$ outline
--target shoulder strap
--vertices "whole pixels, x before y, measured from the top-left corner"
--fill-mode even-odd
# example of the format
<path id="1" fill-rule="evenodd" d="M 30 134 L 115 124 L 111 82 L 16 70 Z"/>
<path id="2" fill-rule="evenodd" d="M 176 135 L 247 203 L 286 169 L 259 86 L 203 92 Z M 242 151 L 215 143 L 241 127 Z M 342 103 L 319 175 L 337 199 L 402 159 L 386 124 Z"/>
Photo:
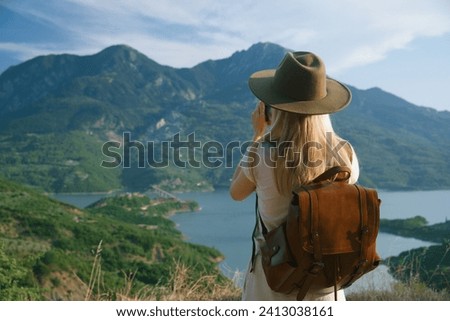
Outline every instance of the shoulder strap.
<path id="1" fill-rule="evenodd" d="M 257 237 L 258 231 L 263 234 L 263 235 L 268 233 L 267 229 L 264 224 L 260 215 L 258 205 L 258 196 L 255 192 L 256 197 L 255 200 L 255 212 L 256 220 L 252 235 L 252 252 L 251 267 L 250 272 L 253 272 L 256 255 L 256 249 L 255 238 Z"/>
<path id="2" fill-rule="evenodd" d="M 256 193 L 255 207 L 256 219 L 256 220 L 254 228 L 252 234 L 252 248 L 251 267 L 250 272 L 253 272 L 255 264 L 256 253 L 256 249 L 255 238 L 257 232 L 258 226 L 258 198 Z"/>
<path id="3" fill-rule="evenodd" d="M 259 210 L 258 205 L 258 197 L 256 193 L 256 200 L 255 209 L 257 220 L 257 225 L 259 222 L 261 229 L 261 233 L 262 231 L 263 235 L 268 233 L 268 231 L 262 220 Z"/>
<path id="4" fill-rule="evenodd" d="M 301 287 L 299 287 L 297 296 L 297 300 L 299 301 L 303 300 L 310 288 L 314 280 L 317 276 L 323 270 L 324 266 L 321 247 L 319 229 L 319 224 L 318 207 L 319 209 L 318 199 L 315 191 L 304 188 L 303 189 L 305 192 L 305 199 L 309 204 L 310 212 L 309 210 L 310 220 L 310 231 L 311 241 L 313 245 L 313 261 L 308 270 L 306 277 L 303 282 Z"/>
<path id="5" fill-rule="evenodd" d="M 351 170 L 349 167 L 343 166 L 336 166 L 327 170 L 323 173 L 316 177 L 312 182 L 313 183 L 319 183 L 319 182 L 331 179 L 336 175 L 341 173 L 345 173 L 347 175 L 342 176 L 338 176 L 333 180 L 340 181 L 344 181 L 349 179 L 351 174 Z"/>

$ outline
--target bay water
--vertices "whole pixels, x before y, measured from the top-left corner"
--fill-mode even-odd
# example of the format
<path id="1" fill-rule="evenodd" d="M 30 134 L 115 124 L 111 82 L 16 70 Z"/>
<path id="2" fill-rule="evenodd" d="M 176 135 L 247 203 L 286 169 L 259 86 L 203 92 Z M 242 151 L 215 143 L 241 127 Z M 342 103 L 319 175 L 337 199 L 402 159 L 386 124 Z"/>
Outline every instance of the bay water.
<path id="1" fill-rule="evenodd" d="M 255 197 L 251 196 L 245 200 L 240 202 L 233 201 L 230 197 L 228 191 L 224 189 L 206 193 L 190 193 L 180 194 L 180 198 L 196 200 L 201 205 L 201 210 L 197 212 L 176 214 L 173 219 L 188 241 L 216 248 L 224 254 L 225 258 L 220 267 L 224 274 L 235 280 L 238 285 L 242 285 L 245 272 L 248 265 L 252 249 L 251 235 L 255 224 Z M 380 216 L 387 219 L 408 218 L 418 215 L 425 217 L 430 224 L 444 222 L 450 215 L 450 191 L 442 191 L 387 192 L 379 192 L 379 196 L 382 201 Z M 379 233 L 377 240 L 377 251 L 383 259 L 411 249 L 432 245 L 433 243 L 411 238 L 407 238 L 385 233 Z M 385 265 L 382 265 L 375 270 L 354 283 L 347 291 L 347 293 L 367 289 L 388 289 L 394 281 Z"/>
<path id="2" fill-rule="evenodd" d="M 183 193 L 176 195 L 181 199 L 198 201 L 201 210 L 194 212 L 177 214 L 171 217 L 188 242 L 204 245 L 218 249 L 225 257 L 219 266 L 224 274 L 235 280 L 238 285 L 242 285 L 245 272 L 251 255 L 252 247 L 251 236 L 255 221 L 255 199 L 253 195 L 241 202 L 232 201 L 226 189 L 220 189 L 213 192 L 203 192 Z M 430 224 L 445 222 L 450 216 L 450 190 L 445 190 L 433 191 L 391 192 L 380 191 L 379 196 L 382 201 L 380 217 L 388 219 L 409 218 L 418 215 L 425 217 Z M 410 249 L 432 245 L 432 243 L 412 238 L 407 238 L 380 232 L 377 241 L 377 249 L 380 255 L 384 259 Z M 369 289 L 387 289 L 395 281 L 389 274 L 386 266 L 382 265 L 377 269 L 363 277 L 350 287 L 347 292 Z M 64 202 L 83 208 L 108 194 L 57 194 L 53 197 Z"/>

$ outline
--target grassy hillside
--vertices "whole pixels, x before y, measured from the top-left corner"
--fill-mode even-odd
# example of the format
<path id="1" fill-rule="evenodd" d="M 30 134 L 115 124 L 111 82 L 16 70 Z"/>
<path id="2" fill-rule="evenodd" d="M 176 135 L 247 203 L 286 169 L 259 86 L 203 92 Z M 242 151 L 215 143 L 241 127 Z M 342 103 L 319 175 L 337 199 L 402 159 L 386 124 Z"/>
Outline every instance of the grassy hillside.
<path id="1" fill-rule="evenodd" d="M 102 200 L 90 208 L 83 210 L 55 201 L 35 191 L 0 178 L 0 299 L 70 299 L 75 300 L 84 299 L 89 287 L 93 291 L 92 295 L 98 294 L 114 296 L 118 289 L 123 289 L 126 280 L 133 279 L 133 287 L 128 291 L 131 295 L 145 287 L 162 286 L 169 282 L 171 273 L 180 264 L 189 268 L 194 279 L 206 274 L 215 276 L 215 283 L 228 282 L 218 271 L 216 263 L 222 256 L 217 250 L 184 242 L 181 234 L 166 216 L 176 211 L 192 211 L 197 205 L 192 202 L 181 203 L 173 200 L 155 200 L 139 194 L 127 194 Z M 94 280 L 95 287 L 91 287 Z"/>
<path id="2" fill-rule="evenodd" d="M 121 173 L 119 169 L 97 170 L 102 160 L 101 149 L 103 143 L 97 136 L 81 131 L 71 131 L 66 133 L 25 134 L 19 135 L 0 135 L 0 160 L 3 175 L 9 179 L 20 183 L 39 187 L 47 191 L 62 192 L 87 192 L 108 191 L 121 188 L 120 179 Z"/>
<path id="3" fill-rule="evenodd" d="M 402 253 L 398 256 L 389 258 L 386 260 L 391 273 L 394 277 L 407 283 L 411 282 L 415 280 L 420 282 L 432 289 L 439 291 L 443 290 L 450 294 L 450 242 L 446 242 L 440 245 L 435 245 L 428 247 L 415 249 Z"/>
<path id="4" fill-rule="evenodd" d="M 427 241 L 439 243 L 433 246 L 415 249 L 401 253 L 398 256 L 386 258 L 385 263 L 389 266 L 391 274 L 398 279 L 408 283 L 417 280 L 431 288 L 437 290 L 444 290 L 450 293 L 450 221 L 429 225 L 426 219 L 420 216 L 407 219 L 396 219 L 392 220 L 382 219 L 380 222 L 380 230 L 384 232 L 405 237 L 411 237 Z"/>

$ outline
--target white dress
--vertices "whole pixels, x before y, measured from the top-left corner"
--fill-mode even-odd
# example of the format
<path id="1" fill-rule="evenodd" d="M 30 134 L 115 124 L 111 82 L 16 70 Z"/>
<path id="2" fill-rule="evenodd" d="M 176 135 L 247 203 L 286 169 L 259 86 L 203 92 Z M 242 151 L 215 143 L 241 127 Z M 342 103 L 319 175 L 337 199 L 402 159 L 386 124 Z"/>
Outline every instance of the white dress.
<path id="1" fill-rule="evenodd" d="M 247 166 L 242 166 L 248 159 L 246 154 L 240 165 L 244 174 L 250 180 L 256 185 L 256 192 L 258 196 L 258 207 L 263 223 L 269 231 L 279 226 L 287 216 L 291 197 L 287 197 L 279 193 L 276 186 L 274 171 L 271 166 L 270 153 L 270 148 L 262 148 L 260 144 L 256 152 L 259 156 L 259 160 L 252 170 Z M 288 295 L 272 291 L 266 281 L 261 261 L 261 256 L 258 249 L 256 249 L 253 271 L 251 271 L 252 264 L 251 259 L 247 269 L 243 291 L 242 300 L 261 301 L 295 301 L 297 293 L 292 293 Z M 334 292 L 330 293 L 321 293 L 316 291 L 310 290 L 304 299 L 305 301 L 320 300 L 326 301 L 335 299 Z M 353 152 L 350 183 L 355 183 L 359 175 L 359 167 L 356 155 Z M 337 300 L 345 300 L 344 290 L 339 290 Z"/>

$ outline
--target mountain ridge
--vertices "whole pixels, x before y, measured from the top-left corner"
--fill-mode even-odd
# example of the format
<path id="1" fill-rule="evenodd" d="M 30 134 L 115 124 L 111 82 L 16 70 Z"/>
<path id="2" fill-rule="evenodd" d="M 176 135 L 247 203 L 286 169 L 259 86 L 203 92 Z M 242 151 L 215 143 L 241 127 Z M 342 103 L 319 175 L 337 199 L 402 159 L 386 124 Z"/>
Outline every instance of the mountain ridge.
<path id="1" fill-rule="evenodd" d="M 6 166 L 0 171 L 5 177 L 38 186 L 40 180 L 45 181 L 40 186 L 49 191 L 96 191 L 121 188 L 141 189 L 164 181 L 184 181 L 183 189 L 198 186 L 227 186 L 233 168 L 189 168 L 185 170 L 173 167 L 160 169 L 149 168 L 142 170 L 138 168 L 106 170 L 95 165 L 102 162 L 101 144 L 114 138 L 119 141 L 125 131 L 132 133 L 132 138 L 143 142 L 168 140 L 178 133 L 185 135 L 194 132 L 202 142 L 216 141 L 224 145 L 232 141 L 242 141 L 251 137 L 250 114 L 256 102 L 247 85 L 248 76 L 257 70 L 275 68 L 288 49 L 272 43 L 257 43 L 226 58 L 205 61 L 190 68 L 176 68 L 161 65 L 128 45 L 114 45 L 90 56 L 60 55 L 41 56 L 9 68 L 0 75 L 0 162 Z M 361 183 L 385 189 L 431 189 L 450 188 L 450 173 L 450 166 L 447 161 L 450 156 L 450 113 L 417 106 L 377 87 L 363 90 L 350 86 L 353 96 L 352 103 L 343 111 L 331 117 L 337 132 L 353 144 L 359 157 L 362 169 Z M 66 155 L 60 155 L 52 145 L 54 140 L 76 145 L 79 151 L 71 151 L 64 147 Z M 47 154 L 51 160 L 47 167 L 40 164 Z M 37 159 L 30 164 L 30 155 Z"/>

